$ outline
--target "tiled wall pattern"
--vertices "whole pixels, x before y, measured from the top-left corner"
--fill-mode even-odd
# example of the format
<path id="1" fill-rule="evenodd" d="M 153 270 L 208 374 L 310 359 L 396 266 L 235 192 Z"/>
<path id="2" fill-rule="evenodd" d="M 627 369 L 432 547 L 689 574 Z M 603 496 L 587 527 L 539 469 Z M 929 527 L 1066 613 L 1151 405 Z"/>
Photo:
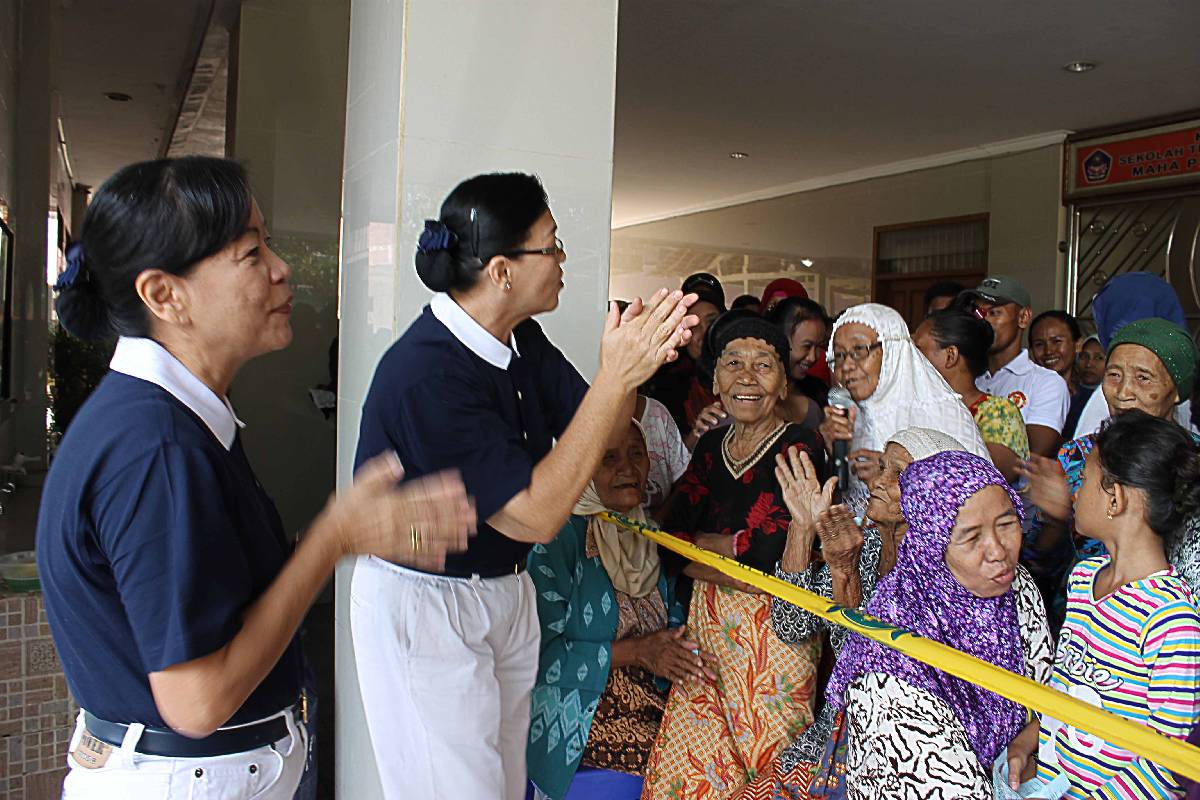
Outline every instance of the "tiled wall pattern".
<path id="1" fill-rule="evenodd" d="M 0 594 L 0 796 L 9 800 L 49 800 L 60 796 L 69 736 L 78 708 L 69 696 L 63 672 L 53 644 L 40 594 Z"/>

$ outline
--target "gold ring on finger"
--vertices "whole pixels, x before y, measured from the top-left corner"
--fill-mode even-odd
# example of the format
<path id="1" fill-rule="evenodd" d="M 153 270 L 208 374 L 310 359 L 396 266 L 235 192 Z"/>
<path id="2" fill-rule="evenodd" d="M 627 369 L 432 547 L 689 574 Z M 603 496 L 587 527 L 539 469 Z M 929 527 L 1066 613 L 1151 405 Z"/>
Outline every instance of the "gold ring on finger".
<path id="1" fill-rule="evenodd" d="M 415 525 L 410 525 L 410 531 L 411 547 L 414 552 L 419 552 L 422 544 L 422 537 L 420 529 Z"/>

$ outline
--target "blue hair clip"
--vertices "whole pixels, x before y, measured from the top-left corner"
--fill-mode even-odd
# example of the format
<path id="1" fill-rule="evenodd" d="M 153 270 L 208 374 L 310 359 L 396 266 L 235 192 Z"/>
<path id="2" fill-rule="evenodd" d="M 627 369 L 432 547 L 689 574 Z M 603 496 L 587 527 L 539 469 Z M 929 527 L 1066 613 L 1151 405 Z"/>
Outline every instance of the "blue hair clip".
<path id="1" fill-rule="evenodd" d="M 60 292 L 72 288 L 78 281 L 87 279 L 84 253 L 82 245 L 74 242 L 68 249 L 66 255 L 67 267 L 59 277 L 54 287 L 55 292 Z"/>
<path id="2" fill-rule="evenodd" d="M 458 238 L 441 220 L 425 220 L 425 230 L 420 235 L 418 242 L 418 253 L 428 253 L 450 249 L 457 243 Z"/>

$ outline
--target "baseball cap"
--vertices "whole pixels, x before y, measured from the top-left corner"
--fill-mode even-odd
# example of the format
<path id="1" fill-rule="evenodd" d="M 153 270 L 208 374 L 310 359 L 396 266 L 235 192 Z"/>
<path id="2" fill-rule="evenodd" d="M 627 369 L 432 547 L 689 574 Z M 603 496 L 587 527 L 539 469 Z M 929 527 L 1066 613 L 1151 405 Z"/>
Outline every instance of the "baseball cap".
<path id="1" fill-rule="evenodd" d="M 681 289 L 685 294 L 690 293 L 696 293 L 700 300 L 710 302 L 723 312 L 725 311 L 725 294 L 719 279 L 710 273 L 700 272 L 691 275 L 684 280 Z"/>
<path id="2" fill-rule="evenodd" d="M 1032 307 L 1030 294 L 1020 282 L 1008 276 L 1002 275 L 995 275 L 985 278 L 977 287 L 964 293 L 973 298 L 977 298 L 994 305 L 1002 305 L 1014 303 L 1021 307 Z"/>

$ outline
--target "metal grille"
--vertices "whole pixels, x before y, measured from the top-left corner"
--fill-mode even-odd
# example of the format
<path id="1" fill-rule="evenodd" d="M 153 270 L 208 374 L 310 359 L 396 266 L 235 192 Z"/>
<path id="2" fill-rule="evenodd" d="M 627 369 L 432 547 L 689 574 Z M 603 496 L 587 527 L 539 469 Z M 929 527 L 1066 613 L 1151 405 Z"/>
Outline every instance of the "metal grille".
<path id="1" fill-rule="evenodd" d="M 1094 323 L 1091 306 L 1095 295 L 1112 277 L 1128 272 L 1145 271 L 1160 275 L 1172 284 L 1180 298 L 1193 330 L 1200 326 L 1200 280 L 1197 275 L 1197 236 L 1200 231 L 1200 194 L 1074 208 L 1073 218 L 1073 286 L 1074 312 L 1077 317 Z"/>

